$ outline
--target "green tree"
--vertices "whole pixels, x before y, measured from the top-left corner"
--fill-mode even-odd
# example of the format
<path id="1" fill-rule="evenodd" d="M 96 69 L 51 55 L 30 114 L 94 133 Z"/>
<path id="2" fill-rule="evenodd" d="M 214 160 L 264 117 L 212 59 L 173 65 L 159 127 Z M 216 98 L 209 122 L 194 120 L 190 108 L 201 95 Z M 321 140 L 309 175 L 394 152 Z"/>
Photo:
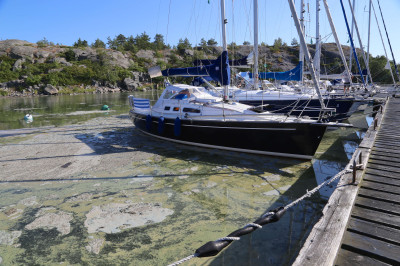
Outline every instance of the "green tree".
<path id="1" fill-rule="evenodd" d="M 283 42 L 281 38 L 277 38 L 279 39 L 275 39 L 273 46 L 274 48 L 279 50 L 283 45 Z"/>
<path id="2" fill-rule="evenodd" d="M 244 40 L 243 45 L 250 45 L 250 42 L 249 41 L 245 41 Z"/>
<path id="3" fill-rule="evenodd" d="M 179 39 L 179 41 L 177 47 L 178 53 L 182 55 L 184 55 L 185 50 L 188 49 L 192 49 L 192 46 L 187 38 L 183 39 L 185 40 Z"/>
<path id="4" fill-rule="evenodd" d="M 101 40 L 100 39 L 96 39 L 94 43 L 91 44 L 91 47 L 94 48 L 106 48 L 106 47 L 105 43 Z"/>
<path id="5" fill-rule="evenodd" d="M 37 41 L 38 48 L 39 47 L 45 47 L 51 44 L 50 43 L 45 37 L 41 40 Z"/>
<path id="6" fill-rule="evenodd" d="M 291 42 L 291 45 L 294 46 L 298 46 L 299 44 L 296 38 L 293 38 Z"/>
<path id="7" fill-rule="evenodd" d="M 126 41 L 124 45 L 123 50 L 133 52 L 131 53 L 136 53 L 138 49 L 137 48 L 135 43 L 136 43 L 135 39 L 132 35 L 127 38 L 126 37 Z"/>
<path id="8" fill-rule="evenodd" d="M 166 46 L 164 40 L 164 36 L 161 34 L 156 34 L 154 38 L 154 43 L 153 41 L 154 49 L 157 50 L 161 50 L 166 48 Z"/>
<path id="9" fill-rule="evenodd" d="M 207 42 L 203 37 L 200 41 L 199 46 L 204 49 L 207 48 Z"/>
<path id="10" fill-rule="evenodd" d="M 149 36 L 149 35 L 146 34 L 146 32 L 144 32 L 140 35 L 137 35 L 135 39 L 135 43 L 138 49 L 142 49 L 146 50 L 147 49 L 151 49 L 151 45 L 150 40 L 151 40 Z"/>
<path id="11" fill-rule="evenodd" d="M 81 38 L 79 38 L 78 41 L 73 44 L 73 46 L 79 48 L 84 47 L 88 47 L 88 42 L 85 40 L 81 40 Z"/>
<path id="12" fill-rule="evenodd" d="M 218 43 L 212 38 L 208 40 L 207 43 L 208 46 L 216 46 Z"/>

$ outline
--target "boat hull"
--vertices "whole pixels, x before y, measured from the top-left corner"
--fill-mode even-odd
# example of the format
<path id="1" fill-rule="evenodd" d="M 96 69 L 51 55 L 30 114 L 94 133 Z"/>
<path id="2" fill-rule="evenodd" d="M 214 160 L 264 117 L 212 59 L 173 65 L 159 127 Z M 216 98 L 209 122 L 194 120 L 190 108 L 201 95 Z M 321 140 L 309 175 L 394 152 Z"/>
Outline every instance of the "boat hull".
<path id="1" fill-rule="evenodd" d="M 131 110 L 130 116 L 136 127 L 145 133 L 156 137 L 184 144 L 242 152 L 295 158 L 306 159 L 311 159 L 317 149 L 326 129 L 326 124 L 312 123 L 292 123 L 244 121 L 233 121 L 182 119 L 177 120 L 164 118 L 161 123 L 159 117 L 149 117 L 143 114 L 139 114 Z"/>

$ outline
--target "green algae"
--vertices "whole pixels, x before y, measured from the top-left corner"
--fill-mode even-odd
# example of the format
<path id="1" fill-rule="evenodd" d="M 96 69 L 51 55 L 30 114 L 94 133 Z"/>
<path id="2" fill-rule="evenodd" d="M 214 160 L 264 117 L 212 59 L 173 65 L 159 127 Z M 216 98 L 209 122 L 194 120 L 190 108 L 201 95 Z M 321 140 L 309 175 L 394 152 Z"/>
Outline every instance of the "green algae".
<path id="1" fill-rule="evenodd" d="M 52 265 L 157 265 L 168 264 L 194 253 L 194 250 L 211 240 L 222 237 L 254 220 L 268 210 L 288 203 L 317 185 L 312 163 L 319 162 L 341 167 L 347 159 L 343 147 L 343 142 L 354 141 L 352 129 L 328 131 L 321 144 L 316 157 L 313 162 L 236 154 L 231 154 L 203 149 L 194 149 L 183 146 L 176 146 L 147 143 L 142 146 L 148 149 L 156 151 L 154 156 L 142 161 L 134 161 L 123 167 L 85 174 L 86 179 L 79 176 L 72 176 L 70 180 L 30 182 L 0 182 L 0 192 L 2 196 L 0 216 L 0 230 L 21 230 L 22 234 L 15 246 L 0 246 L 0 254 L 5 264 Z M 207 265 L 218 264 L 222 258 L 231 264 L 244 264 L 251 258 L 259 256 L 264 259 L 263 251 L 271 257 L 269 264 L 276 262 L 289 262 L 313 224 L 319 218 L 323 202 L 317 194 L 312 199 L 301 204 L 294 209 L 295 215 L 287 215 L 280 224 L 256 232 L 254 237 L 247 237 L 240 243 L 235 243 L 218 257 L 209 259 L 196 259 L 186 265 Z M 113 203 L 127 204 L 140 202 L 160 204 L 164 208 L 174 210 L 163 221 L 126 229 L 114 234 L 100 232 L 89 234 L 85 226 L 86 214 L 95 206 L 103 206 Z M 32 222 L 39 211 L 53 206 L 53 211 L 62 211 L 72 213 L 71 232 L 63 236 L 55 229 L 42 228 L 27 230 L 26 225 Z M 99 254 L 90 253 L 86 248 L 92 239 L 104 239 Z M 11 208 L 23 210 L 17 218 L 6 215 Z M 273 238 L 276 244 L 271 244 L 265 240 Z M 288 254 L 289 259 L 282 259 L 284 254 Z"/>

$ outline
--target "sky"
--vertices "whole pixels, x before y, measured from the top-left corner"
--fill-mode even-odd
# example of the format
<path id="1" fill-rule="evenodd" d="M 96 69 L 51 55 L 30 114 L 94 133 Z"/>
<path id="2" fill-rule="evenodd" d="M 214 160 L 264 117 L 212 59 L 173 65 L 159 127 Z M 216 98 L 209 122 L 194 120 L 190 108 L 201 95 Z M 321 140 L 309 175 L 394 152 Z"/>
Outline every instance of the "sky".
<path id="1" fill-rule="evenodd" d="M 115 0 L 111 1 L 99 0 L 70 0 L 66 1 L 56 0 L 0 0 L 0 40 L 13 39 L 18 39 L 36 43 L 44 38 L 52 42 L 71 46 L 79 38 L 92 43 L 98 38 L 106 42 L 108 37 L 114 38 L 117 34 L 131 35 L 135 36 L 145 32 L 152 38 L 158 33 L 163 35 L 166 42 L 172 45 L 176 45 L 180 38 L 188 38 L 193 45 L 198 44 L 202 38 L 207 40 L 213 38 L 221 45 L 220 6 L 220 0 Z M 287 0 L 259 0 L 259 42 L 271 44 L 279 37 L 289 44 L 294 37 L 299 40 L 290 11 Z M 253 0 L 226 0 L 227 34 L 227 41 L 241 44 L 245 41 L 253 42 Z M 400 24 L 400 0 L 380 0 L 381 5 L 390 39 L 397 63 L 400 63 L 400 35 L 398 31 Z M 355 12 L 364 48 L 367 46 L 368 26 L 368 6 L 369 0 L 356 0 Z M 348 44 L 348 36 L 339 0 L 328 0 L 335 25 L 342 44 Z M 315 37 L 315 6 L 316 0 L 304 0 L 306 4 L 306 37 L 308 42 Z M 373 12 L 372 14 L 370 51 L 372 55 L 385 55 Z M 324 42 L 334 42 L 323 5 L 321 0 L 320 26 L 321 36 Z M 373 0 L 389 56 L 391 57 L 378 7 L 377 0 Z M 351 16 L 348 0 L 343 0 L 347 14 L 350 24 Z M 296 9 L 299 10 L 300 0 L 295 0 Z M 359 47 L 357 39 L 355 39 L 356 46 Z"/>

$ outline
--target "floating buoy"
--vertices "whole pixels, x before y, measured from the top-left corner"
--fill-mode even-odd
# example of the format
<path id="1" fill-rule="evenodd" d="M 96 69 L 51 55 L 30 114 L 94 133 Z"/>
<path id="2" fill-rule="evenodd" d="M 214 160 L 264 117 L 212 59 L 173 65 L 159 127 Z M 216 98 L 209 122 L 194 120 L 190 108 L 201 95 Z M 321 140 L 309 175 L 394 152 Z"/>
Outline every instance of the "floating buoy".
<path id="1" fill-rule="evenodd" d="M 24 120 L 28 123 L 33 122 L 33 118 L 31 114 L 27 114 L 24 116 Z"/>
<path id="2" fill-rule="evenodd" d="M 101 109 L 102 110 L 110 110 L 109 106 L 107 105 L 103 105 Z"/>

